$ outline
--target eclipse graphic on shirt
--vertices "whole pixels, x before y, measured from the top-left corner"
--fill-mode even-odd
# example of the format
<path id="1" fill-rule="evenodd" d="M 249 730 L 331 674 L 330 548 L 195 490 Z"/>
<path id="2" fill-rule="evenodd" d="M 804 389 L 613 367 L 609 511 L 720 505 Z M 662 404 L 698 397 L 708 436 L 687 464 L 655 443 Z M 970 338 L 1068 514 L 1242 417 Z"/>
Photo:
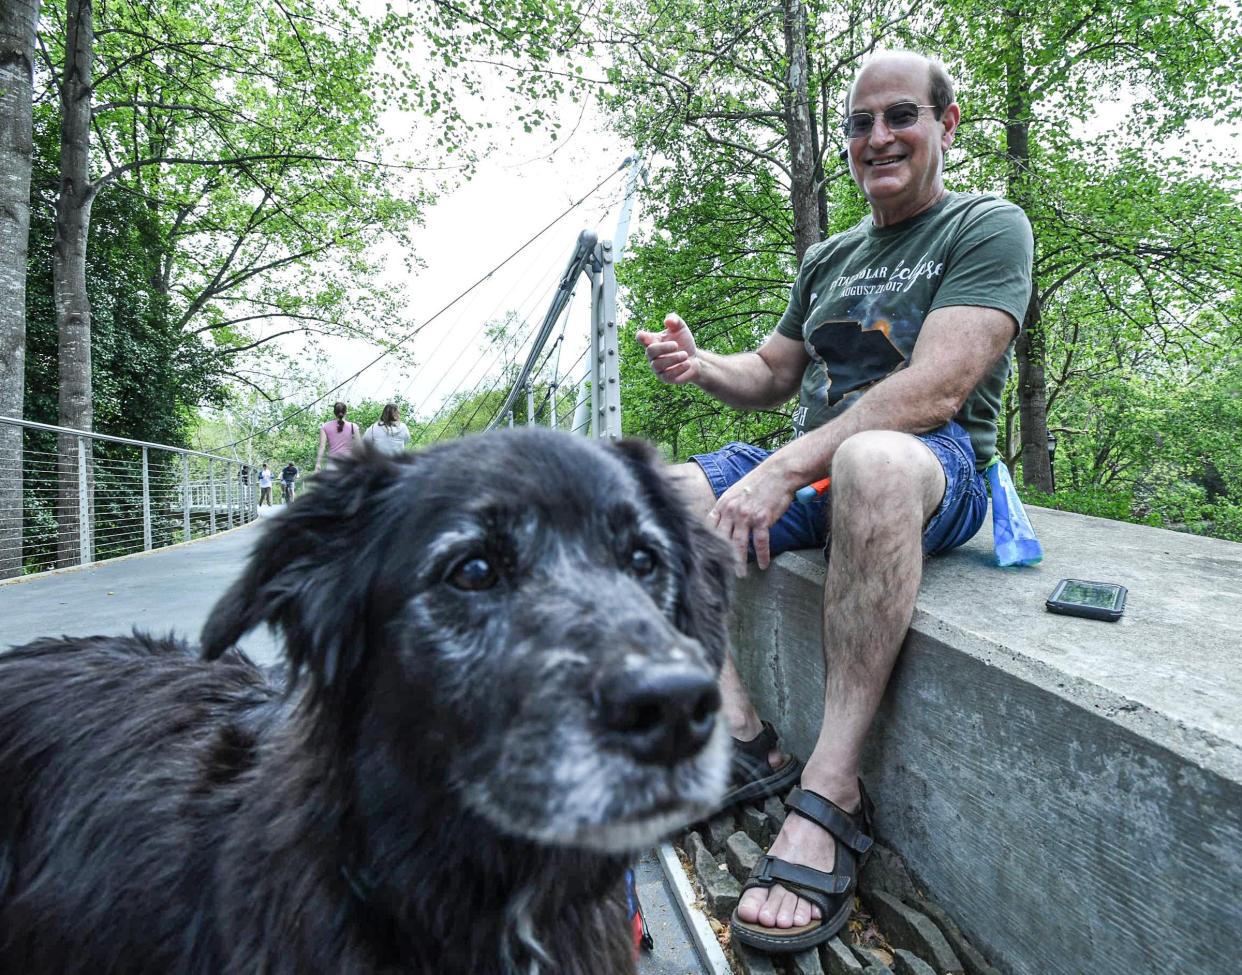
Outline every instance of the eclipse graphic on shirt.
<path id="1" fill-rule="evenodd" d="M 903 367 L 906 359 L 889 338 L 891 323 L 886 319 L 878 318 L 866 328 L 858 320 L 851 318 L 825 319 L 818 324 L 807 338 L 815 359 L 821 364 L 826 380 L 827 401 L 832 404 L 863 390 Z"/>

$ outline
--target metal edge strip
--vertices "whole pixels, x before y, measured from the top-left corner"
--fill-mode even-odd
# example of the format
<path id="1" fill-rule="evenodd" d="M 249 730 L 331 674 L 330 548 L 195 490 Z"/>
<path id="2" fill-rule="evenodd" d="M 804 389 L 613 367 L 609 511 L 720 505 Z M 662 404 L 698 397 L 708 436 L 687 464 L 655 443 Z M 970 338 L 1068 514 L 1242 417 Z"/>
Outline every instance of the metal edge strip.
<path id="1" fill-rule="evenodd" d="M 733 970 L 705 917 L 694 906 L 695 896 L 681 863 L 669 842 L 665 841 L 656 848 L 658 861 L 685 923 L 691 934 L 700 957 L 712 975 L 733 975 Z"/>

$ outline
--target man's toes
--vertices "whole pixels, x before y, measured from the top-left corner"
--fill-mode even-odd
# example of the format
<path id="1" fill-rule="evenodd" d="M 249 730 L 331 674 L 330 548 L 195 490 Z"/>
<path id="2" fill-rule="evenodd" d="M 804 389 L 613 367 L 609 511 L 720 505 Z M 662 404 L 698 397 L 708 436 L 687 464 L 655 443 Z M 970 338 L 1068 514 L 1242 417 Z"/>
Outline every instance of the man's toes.
<path id="1" fill-rule="evenodd" d="M 804 899 L 798 898 L 794 909 L 793 918 L 793 926 L 803 926 L 809 924 L 812 920 L 815 909 L 814 905 Z"/>
<path id="2" fill-rule="evenodd" d="M 784 907 L 787 894 L 784 888 L 775 884 L 769 891 L 769 896 L 759 912 L 758 923 L 766 927 L 788 927 L 792 922 L 788 919 L 792 914 L 792 905 L 788 908 Z M 787 919 L 783 925 L 781 922 L 782 912 Z"/>
<path id="3" fill-rule="evenodd" d="M 799 906 L 806 904 L 796 894 L 786 891 L 783 896 L 777 912 L 776 927 L 785 928 L 806 923 L 806 920 L 798 920 L 799 914 Z M 809 914 L 804 909 L 803 914 Z"/>
<path id="4" fill-rule="evenodd" d="M 768 889 L 757 887 L 744 892 L 737 909 L 739 918 L 748 923 L 756 923 L 762 907 L 767 899 Z"/>

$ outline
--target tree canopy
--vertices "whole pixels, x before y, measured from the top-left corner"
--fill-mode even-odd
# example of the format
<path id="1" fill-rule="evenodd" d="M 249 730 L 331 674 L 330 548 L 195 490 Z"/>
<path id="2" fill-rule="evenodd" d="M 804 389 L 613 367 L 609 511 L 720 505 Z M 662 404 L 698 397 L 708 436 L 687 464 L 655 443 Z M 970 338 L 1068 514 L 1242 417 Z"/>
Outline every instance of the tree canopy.
<path id="1" fill-rule="evenodd" d="M 701 344 L 721 352 L 754 349 L 775 326 L 805 248 L 863 218 L 867 208 L 838 156 L 843 99 L 858 68 L 875 49 L 908 47 L 941 57 L 956 82 L 964 120 L 945 175 L 951 189 L 1003 194 L 1025 209 L 1036 234 L 1036 288 L 1001 417 L 1002 455 L 1045 502 L 1241 538 L 1242 448 L 1236 433 L 1242 340 L 1242 163 L 1207 137 L 1242 120 L 1242 19 L 1228 0 L 1147 0 L 1118 7 L 1100 0 L 882 5 L 871 0 L 787 0 L 765 7 L 737 2 L 456 0 L 370 12 L 351 3 L 175 0 L 159 7 L 123 0 L 95 10 L 89 98 L 88 278 L 98 419 L 114 431 L 184 442 L 200 407 L 259 412 L 304 439 L 316 409 L 299 412 L 275 389 L 262 357 L 283 371 L 271 340 L 294 331 L 330 342 L 340 337 L 415 331 L 377 267 L 377 241 L 395 240 L 416 266 L 417 224 L 446 178 L 466 177 L 499 140 L 498 116 L 559 138 L 565 100 L 596 99 L 614 133 L 653 160 L 642 231 L 618 270 L 631 323 L 653 328 L 672 309 L 690 321 Z M 48 264 L 56 241 L 55 206 L 65 193 L 62 95 L 71 73 L 70 14 L 89 0 L 52 0 L 42 5 L 35 90 L 36 143 L 28 284 L 30 415 L 54 420 L 56 319 Z M 693 391 L 656 383 L 635 343 L 624 348 L 625 430 L 661 442 L 678 459 L 731 438 L 776 445 L 788 434 L 788 408 L 742 416 Z M 412 423 L 417 440 L 460 434 L 486 422 L 503 394 L 483 383 Z M 399 152 L 386 144 L 387 111 L 417 120 L 422 143 Z M 572 409 L 557 390 L 560 421 Z"/>

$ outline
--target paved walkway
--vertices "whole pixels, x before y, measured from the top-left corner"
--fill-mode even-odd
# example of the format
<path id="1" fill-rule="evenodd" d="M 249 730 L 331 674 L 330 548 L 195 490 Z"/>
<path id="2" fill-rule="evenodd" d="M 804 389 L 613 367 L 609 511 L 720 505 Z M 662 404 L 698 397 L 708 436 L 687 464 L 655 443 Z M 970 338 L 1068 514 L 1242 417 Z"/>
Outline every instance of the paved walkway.
<path id="1" fill-rule="evenodd" d="M 260 509 L 260 521 L 200 540 L 90 566 L 0 583 L 0 652 L 45 636 L 80 636 L 126 634 L 136 628 L 162 636 L 170 631 L 194 644 L 214 604 L 238 574 L 261 534 L 262 519 L 279 511 L 280 507 Z M 640 975 L 699 975 L 705 971 L 695 952 L 654 857 L 648 853 L 636 867 L 640 894 L 656 944 L 655 951 L 640 956 Z M 243 637 L 240 646 L 255 660 L 266 665 L 276 661 L 281 651 L 275 633 L 262 627 Z"/>
<path id="2" fill-rule="evenodd" d="M 259 535 L 260 521 L 203 539 L 81 568 L 62 570 L 0 584 L 0 650 L 46 636 L 81 636 L 127 634 L 136 628 L 161 636 L 171 632 L 194 643 L 213 605 L 237 575 Z M 240 645 L 256 660 L 266 665 L 275 662 L 279 649 L 274 635 L 262 627 L 243 638 Z"/>

